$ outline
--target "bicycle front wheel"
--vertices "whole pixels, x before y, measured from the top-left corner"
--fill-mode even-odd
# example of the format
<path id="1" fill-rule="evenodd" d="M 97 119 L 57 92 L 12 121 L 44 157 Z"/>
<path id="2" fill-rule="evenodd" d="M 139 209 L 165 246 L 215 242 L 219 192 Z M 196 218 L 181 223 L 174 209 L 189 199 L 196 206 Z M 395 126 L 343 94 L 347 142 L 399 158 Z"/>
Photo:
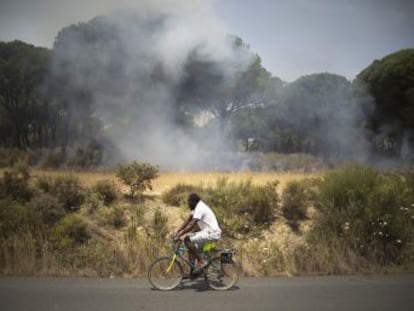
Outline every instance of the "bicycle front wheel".
<path id="1" fill-rule="evenodd" d="M 220 257 L 212 259 L 206 269 L 205 277 L 206 281 L 211 288 L 217 290 L 226 290 L 232 288 L 236 283 L 238 281 L 239 275 L 237 266 L 234 261 L 227 262 L 223 262 Z"/>
<path id="2" fill-rule="evenodd" d="M 157 289 L 162 290 L 171 290 L 177 287 L 181 283 L 183 276 L 183 269 L 181 264 L 173 257 L 161 257 L 152 263 L 149 269 L 148 274 L 148 279 L 152 286 Z"/>

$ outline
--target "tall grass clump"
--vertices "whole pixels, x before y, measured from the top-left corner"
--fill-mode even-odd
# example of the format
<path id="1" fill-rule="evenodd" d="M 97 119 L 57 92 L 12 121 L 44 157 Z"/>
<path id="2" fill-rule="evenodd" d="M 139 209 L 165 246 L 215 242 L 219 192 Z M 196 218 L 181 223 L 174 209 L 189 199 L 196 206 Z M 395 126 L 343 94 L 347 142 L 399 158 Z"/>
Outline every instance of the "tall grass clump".
<path id="1" fill-rule="evenodd" d="M 405 178 L 399 174 L 358 166 L 350 166 L 327 174 L 319 184 L 319 199 L 317 204 L 320 214 L 309 240 L 313 246 L 318 245 L 325 245 L 329 248 L 329 252 L 318 251 L 321 261 L 331 261 L 335 251 L 340 255 L 343 266 L 350 265 L 355 265 L 355 262 L 365 262 L 373 265 L 382 266 L 409 263 L 414 259 L 414 195 Z M 330 258 L 322 258 L 324 253 Z M 353 267 L 354 270 L 359 268 Z"/>
<path id="2" fill-rule="evenodd" d="M 316 194 L 315 195 L 314 185 L 316 182 L 316 180 L 310 179 L 305 179 L 298 181 L 292 181 L 288 182 L 283 190 L 281 200 L 281 205 L 282 213 L 286 220 L 288 224 L 292 229 L 293 231 L 297 232 L 299 229 L 300 222 L 307 219 L 307 211 L 309 206 L 314 202 Z"/>
<path id="3" fill-rule="evenodd" d="M 0 200 L 0 274 L 24 275 L 33 273 L 41 266 L 44 244 L 44 238 L 46 234 L 46 229 L 40 216 L 32 210 L 29 209 L 20 202 L 10 199 Z"/>

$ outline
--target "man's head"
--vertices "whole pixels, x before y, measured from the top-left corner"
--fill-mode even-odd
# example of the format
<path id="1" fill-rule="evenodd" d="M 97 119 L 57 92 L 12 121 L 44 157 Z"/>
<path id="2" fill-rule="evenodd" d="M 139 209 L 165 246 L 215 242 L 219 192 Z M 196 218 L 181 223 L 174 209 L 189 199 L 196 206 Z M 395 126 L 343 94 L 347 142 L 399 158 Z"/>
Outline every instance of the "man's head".
<path id="1" fill-rule="evenodd" d="M 195 193 L 191 193 L 188 197 L 188 204 L 191 210 L 193 210 L 196 206 L 199 201 L 200 201 L 200 197 L 199 195 Z"/>

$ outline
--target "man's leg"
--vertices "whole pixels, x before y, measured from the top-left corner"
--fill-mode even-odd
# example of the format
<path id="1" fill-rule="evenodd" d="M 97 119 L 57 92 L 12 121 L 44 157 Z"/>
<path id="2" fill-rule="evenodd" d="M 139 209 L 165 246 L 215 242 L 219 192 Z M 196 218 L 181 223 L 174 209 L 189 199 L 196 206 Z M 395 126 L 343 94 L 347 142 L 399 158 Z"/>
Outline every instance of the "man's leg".
<path id="1" fill-rule="evenodd" d="M 194 268 L 194 273 L 198 273 L 208 264 L 200 254 L 201 250 L 199 249 L 204 243 L 212 241 L 216 241 L 220 238 L 213 233 L 208 232 L 204 231 L 200 231 L 194 233 L 184 239 L 186 245 L 189 250 L 189 254 L 191 253 L 197 260 L 197 264 L 195 270 Z"/>
<path id="2" fill-rule="evenodd" d="M 191 241 L 189 236 L 186 236 L 184 240 L 185 244 L 189 251 L 189 258 L 190 262 L 193 258 L 194 261 L 194 258 L 197 259 L 197 265 L 200 266 L 204 264 L 206 263 L 200 254 L 200 253 L 195 243 Z"/>

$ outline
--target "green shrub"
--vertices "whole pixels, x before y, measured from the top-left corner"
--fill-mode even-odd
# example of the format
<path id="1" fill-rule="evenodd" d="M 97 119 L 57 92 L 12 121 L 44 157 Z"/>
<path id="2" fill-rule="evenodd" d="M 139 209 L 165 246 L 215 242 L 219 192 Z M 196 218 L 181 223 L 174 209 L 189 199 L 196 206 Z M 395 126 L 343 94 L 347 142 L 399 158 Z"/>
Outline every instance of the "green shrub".
<path id="1" fill-rule="evenodd" d="M 340 170 L 327 174 L 319 186 L 320 194 L 319 208 L 322 214 L 317 224 L 315 232 L 322 232 L 336 236 L 348 247 L 360 255 L 379 264 L 399 263 L 407 261 L 407 255 L 413 252 L 414 221 L 413 194 L 405 179 L 401 175 L 390 172 L 383 172 L 365 167 L 351 166 Z"/>
<path id="2" fill-rule="evenodd" d="M 103 199 L 104 203 L 107 205 L 109 205 L 118 199 L 118 192 L 114 183 L 109 180 L 102 180 L 97 182 L 93 188 L 94 191 L 100 194 Z"/>
<path id="3" fill-rule="evenodd" d="M 152 180 L 158 177 L 159 168 L 148 163 L 139 163 L 134 161 L 130 163 L 125 165 L 119 165 L 116 174 L 117 178 L 123 182 L 124 184 L 128 186 L 130 190 L 130 194 L 131 198 L 134 198 L 136 194 L 140 194 L 147 189 L 152 190 Z"/>
<path id="4" fill-rule="evenodd" d="M 228 182 L 228 179 L 224 178 L 218 179 L 215 187 L 207 189 L 205 200 L 217 209 L 222 209 L 227 217 L 233 214 L 240 216 L 248 216 L 253 221 L 255 225 L 267 225 L 274 220 L 274 213 L 277 208 L 279 199 L 276 189 L 278 184 L 278 181 L 267 183 L 265 186 L 253 185 L 250 180 L 238 182 Z"/>
<path id="5" fill-rule="evenodd" d="M 61 219 L 66 215 L 66 213 L 62 205 L 56 197 L 46 193 L 44 193 L 32 198 L 33 199 L 27 203 L 27 207 L 31 210 L 40 215 L 43 221 L 47 225 L 53 225 Z"/>
<path id="6" fill-rule="evenodd" d="M 59 221 L 51 230 L 51 238 L 52 240 L 58 248 L 62 248 L 64 249 L 69 248 L 83 244 L 90 239 L 90 234 L 88 230 L 88 224 L 84 221 L 78 216 L 74 214 L 69 214 Z"/>
<path id="7" fill-rule="evenodd" d="M 4 171 L 2 179 L 0 181 L 0 198 L 10 197 L 14 200 L 16 200 L 24 202 L 30 200 L 32 195 L 32 191 L 29 185 L 30 172 L 28 167 L 26 164 L 19 162 L 9 171 Z"/>
<path id="8" fill-rule="evenodd" d="M 80 208 L 84 200 L 84 189 L 78 177 L 69 173 L 68 175 L 64 175 L 55 177 L 54 178 L 41 176 L 37 178 L 35 184 L 37 187 L 45 192 L 57 197 L 59 201 L 63 206 L 66 211 L 71 211 L 76 210 Z"/>

